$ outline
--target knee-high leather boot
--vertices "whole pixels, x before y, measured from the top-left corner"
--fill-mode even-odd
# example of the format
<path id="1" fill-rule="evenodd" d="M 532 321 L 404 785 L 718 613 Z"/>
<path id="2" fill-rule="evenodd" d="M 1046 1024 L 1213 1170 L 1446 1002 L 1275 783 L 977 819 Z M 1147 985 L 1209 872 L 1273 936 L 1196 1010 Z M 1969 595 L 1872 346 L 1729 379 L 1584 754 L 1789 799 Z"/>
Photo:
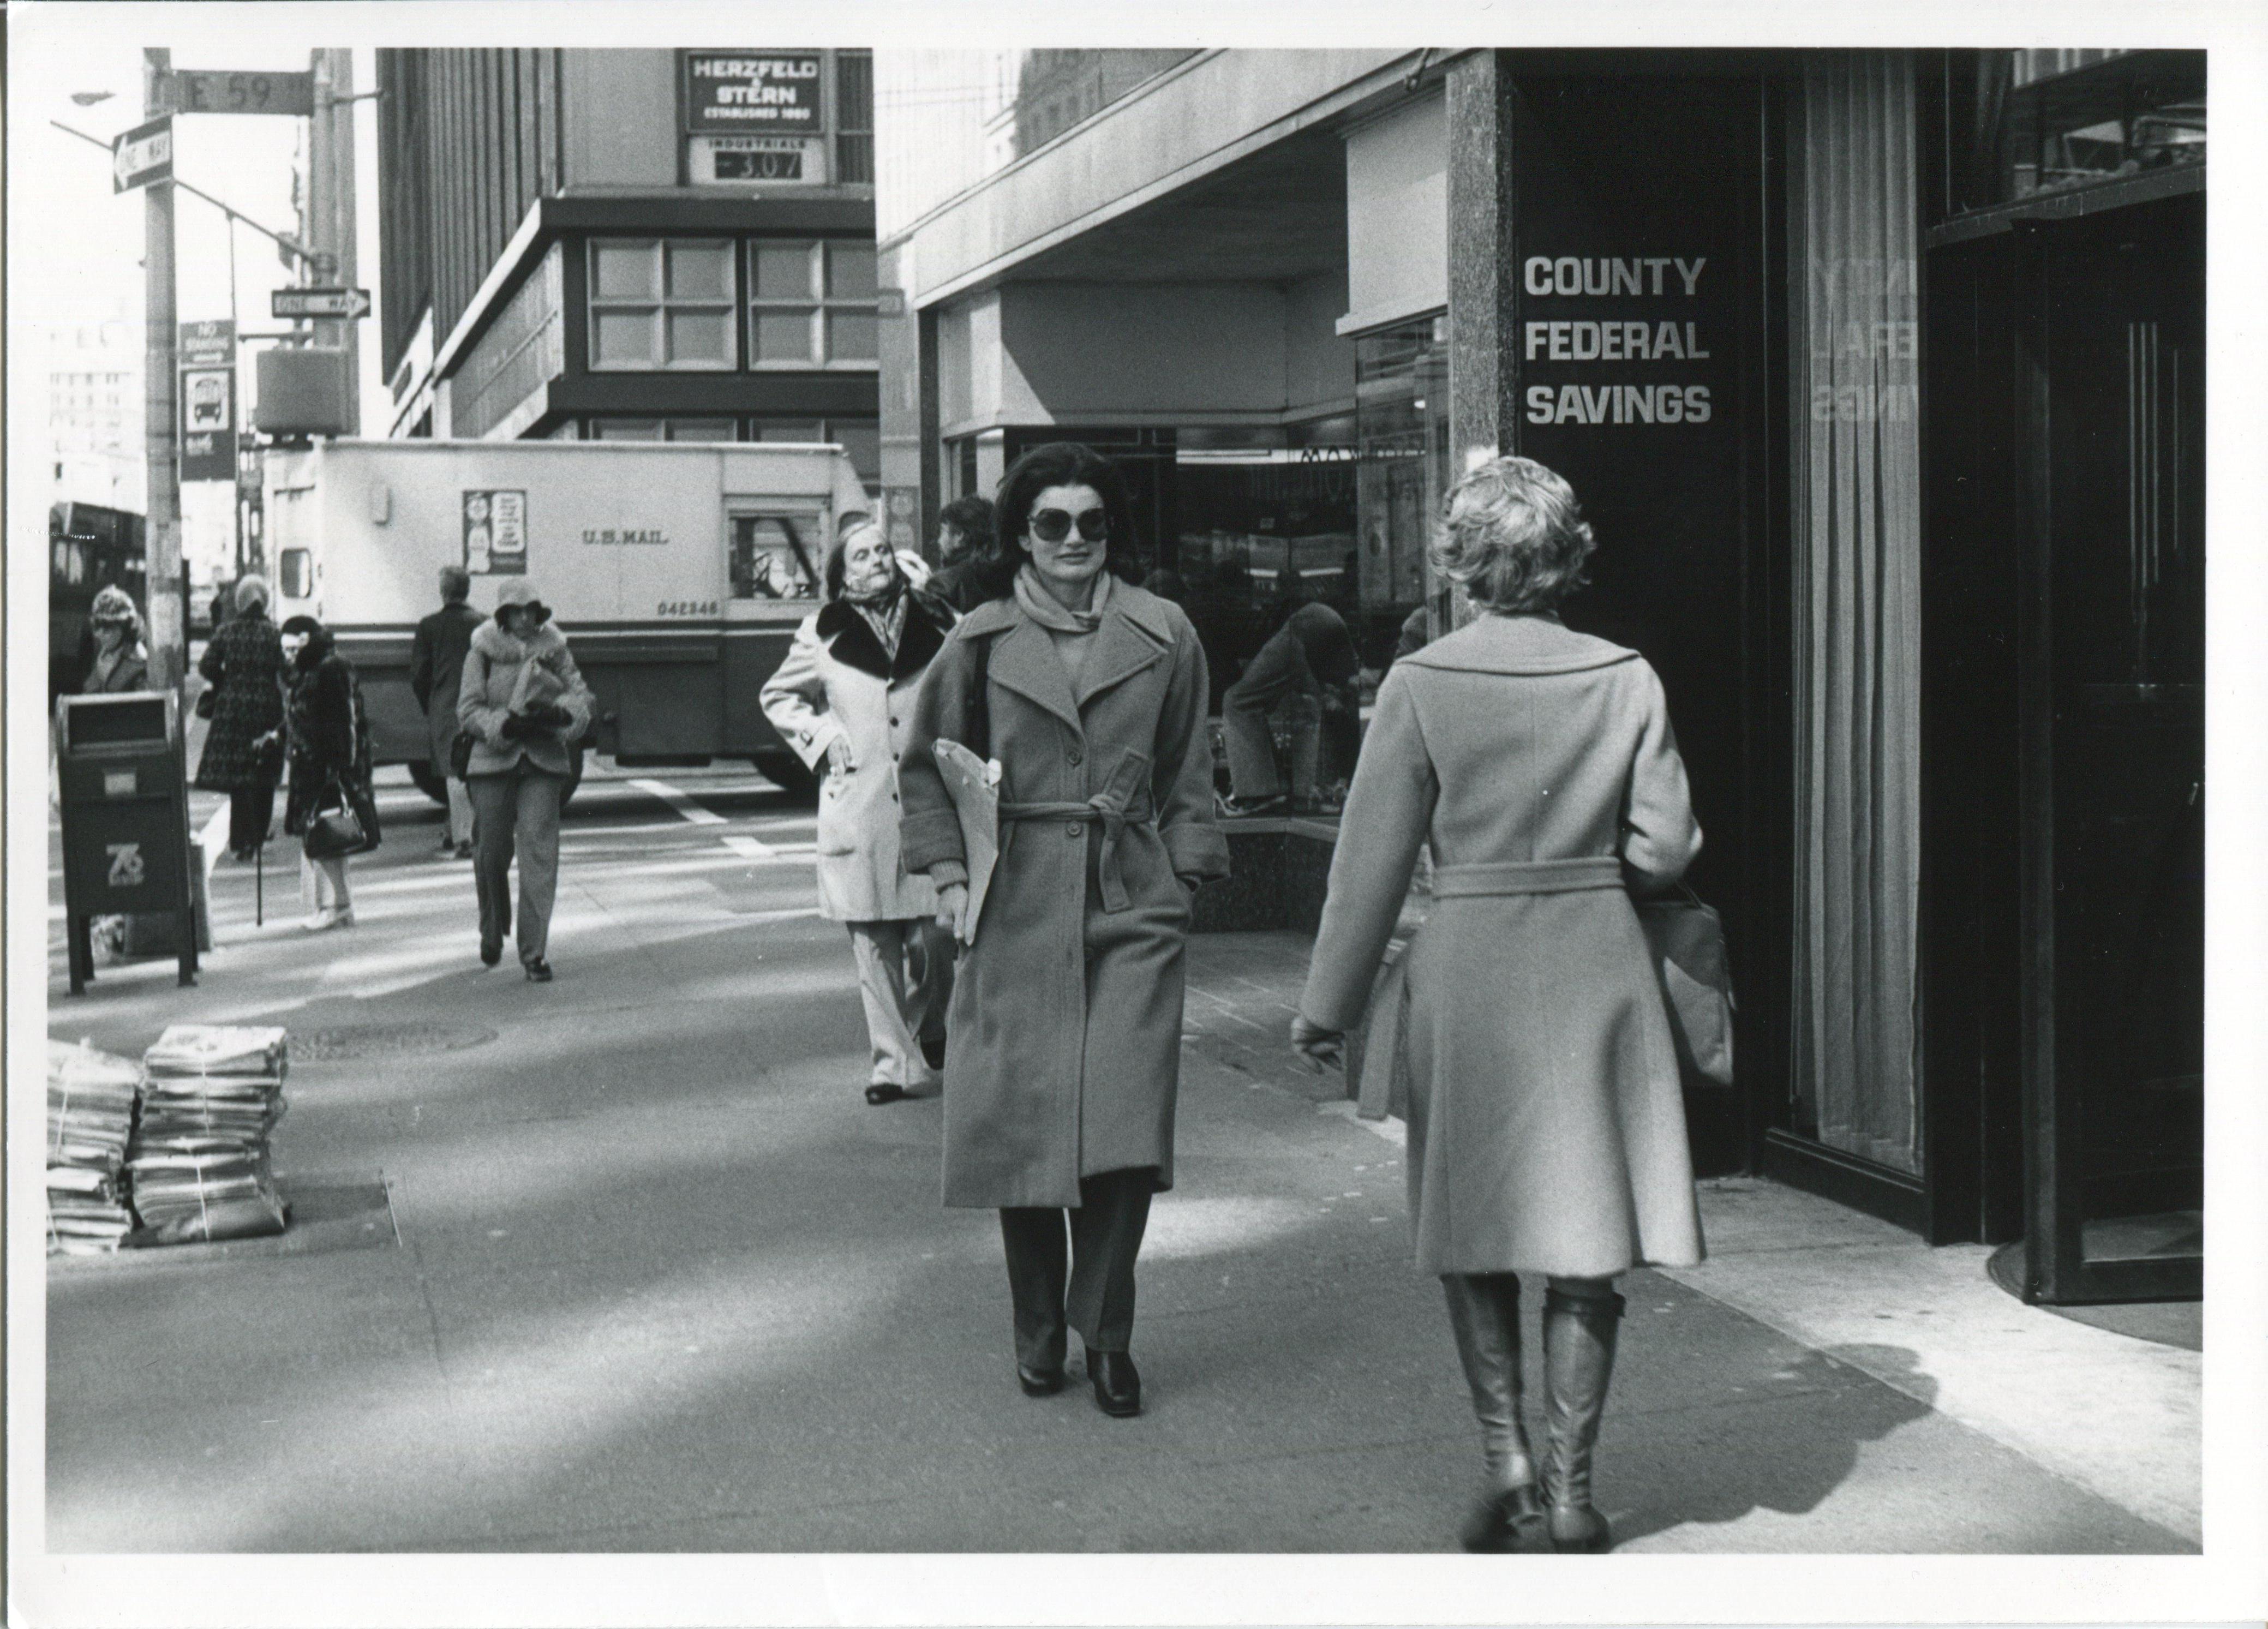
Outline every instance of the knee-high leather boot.
<path id="1" fill-rule="evenodd" d="M 1624 1298 L 1610 1290 L 1591 1294 L 1569 1294 L 1555 1283 L 1547 1289 L 1543 1325 L 1548 1428 L 1543 1480 L 1549 1531 L 1555 1548 L 1560 1552 L 1596 1552 L 1609 1549 L 1611 1540 L 1609 1524 L 1591 1504 L 1591 1463 L 1610 1381 Z"/>
<path id="2" fill-rule="evenodd" d="M 1535 1520 L 1541 1515 L 1535 1469 L 1521 1419 L 1521 1371 L 1518 1278 L 1508 1274 L 1444 1275 L 1442 1279 L 1459 1354 L 1482 1434 L 1485 1478 L 1483 1492 L 1461 1528 L 1461 1542 L 1469 1552 L 1504 1549 L 1516 1523 Z"/>

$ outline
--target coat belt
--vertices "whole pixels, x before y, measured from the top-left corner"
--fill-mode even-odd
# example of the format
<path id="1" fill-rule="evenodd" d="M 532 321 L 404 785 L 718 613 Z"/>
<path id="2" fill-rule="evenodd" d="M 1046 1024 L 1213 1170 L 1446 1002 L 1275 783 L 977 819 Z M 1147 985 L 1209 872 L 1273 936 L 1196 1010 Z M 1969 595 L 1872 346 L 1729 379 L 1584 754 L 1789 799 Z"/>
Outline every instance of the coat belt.
<path id="1" fill-rule="evenodd" d="M 1108 792 L 1082 801 L 999 802 L 996 814 L 1001 822 L 1032 822 L 1062 820 L 1073 822 L 1099 822 L 1103 828 L 1099 859 L 1100 883 L 1105 910 L 1115 913 L 1127 909 L 1130 902 L 1118 862 L 1117 844 L 1127 824 L 1152 825 L 1156 817 L 1145 800 L 1138 807 Z"/>
<path id="2" fill-rule="evenodd" d="M 1606 855 L 1529 862 L 1498 862 L 1438 866 L 1433 873 L 1432 892 L 1435 898 L 1538 895 L 1620 888 L 1624 885 L 1621 859 Z"/>

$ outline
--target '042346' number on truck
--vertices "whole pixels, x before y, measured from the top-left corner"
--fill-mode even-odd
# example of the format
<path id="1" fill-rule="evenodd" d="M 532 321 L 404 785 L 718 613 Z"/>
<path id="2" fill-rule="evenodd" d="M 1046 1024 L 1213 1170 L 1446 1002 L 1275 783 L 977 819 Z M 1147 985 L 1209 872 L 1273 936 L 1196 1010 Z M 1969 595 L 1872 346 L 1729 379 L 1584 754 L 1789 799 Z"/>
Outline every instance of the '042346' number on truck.
<path id="1" fill-rule="evenodd" d="M 718 615 L 718 602 L 714 601 L 664 601 L 658 603 L 657 615 L 662 616 L 713 616 Z"/>

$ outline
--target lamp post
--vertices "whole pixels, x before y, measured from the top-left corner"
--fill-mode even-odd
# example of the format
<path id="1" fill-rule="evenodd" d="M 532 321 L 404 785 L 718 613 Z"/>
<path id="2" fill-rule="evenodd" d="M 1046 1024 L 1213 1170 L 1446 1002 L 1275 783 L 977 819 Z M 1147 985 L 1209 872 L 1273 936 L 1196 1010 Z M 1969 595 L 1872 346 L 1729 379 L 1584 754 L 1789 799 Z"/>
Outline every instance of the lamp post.
<path id="1" fill-rule="evenodd" d="M 145 187 L 145 448 L 147 479 L 145 534 L 151 680 L 155 689 L 179 689 L 186 676 L 188 608 L 182 571 L 176 402 L 176 308 L 173 198 L 171 182 L 158 181 Z M 170 50 L 151 47 L 144 51 L 144 95 L 145 117 L 163 114 L 161 77 L 170 70 Z"/>

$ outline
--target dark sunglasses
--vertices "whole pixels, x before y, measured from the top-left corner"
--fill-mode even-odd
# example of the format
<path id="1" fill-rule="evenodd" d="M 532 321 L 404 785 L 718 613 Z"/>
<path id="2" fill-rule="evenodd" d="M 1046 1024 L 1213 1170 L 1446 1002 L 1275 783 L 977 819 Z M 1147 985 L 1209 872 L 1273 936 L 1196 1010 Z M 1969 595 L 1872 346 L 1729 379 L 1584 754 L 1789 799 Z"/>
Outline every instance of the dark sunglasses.
<path id="1" fill-rule="evenodd" d="M 1075 523 L 1080 538 L 1090 542 L 1104 541 L 1108 536 L 1109 524 L 1107 511 L 1101 507 L 1086 509 L 1074 516 L 1064 510 L 1053 508 L 1036 510 L 1029 517 L 1029 530 L 1033 535 L 1051 544 L 1066 541 Z"/>

